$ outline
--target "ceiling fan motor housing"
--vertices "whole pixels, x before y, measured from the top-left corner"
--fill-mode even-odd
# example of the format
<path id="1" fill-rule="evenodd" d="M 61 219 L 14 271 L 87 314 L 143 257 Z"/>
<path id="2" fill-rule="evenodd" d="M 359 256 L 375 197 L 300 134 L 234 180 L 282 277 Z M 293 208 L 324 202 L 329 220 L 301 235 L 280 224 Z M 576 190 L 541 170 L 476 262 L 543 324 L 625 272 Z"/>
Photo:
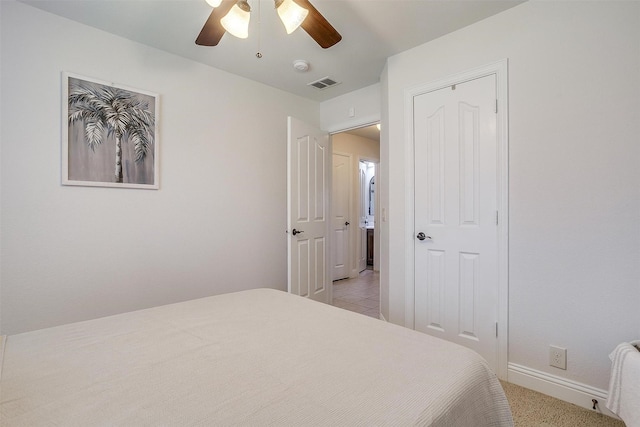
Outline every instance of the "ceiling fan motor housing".
<path id="1" fill-rule="evenodd" d="M 218 4 L 212 11 L 196 40 L 196 44 L 202 46 L 216 46 L 220 41 L 227 30 L 221 21 L 225 20 L 230 11 L 235 8 L 233 14 L 242 13 L 247 15 L 243 19 L 242 35 L 233 34 L 241 38 L 246 38 L 246 28 L 248 28 L 249 15 L 251 8 L 246 0 L 209 0 L 211 6 Z M 305 17 L 298 24 L 321 48 L 326 49 L 341 41 L 342 37 L 338 32 L 315 7 L 311 4 L 309 0 L 295 0 L 294 4 L 298 7 L 305 11 Z M 285 0 L 275 0 L 276 9 L 286 3 Z M 298 27 L 295 25 L 291 31 Z"/>

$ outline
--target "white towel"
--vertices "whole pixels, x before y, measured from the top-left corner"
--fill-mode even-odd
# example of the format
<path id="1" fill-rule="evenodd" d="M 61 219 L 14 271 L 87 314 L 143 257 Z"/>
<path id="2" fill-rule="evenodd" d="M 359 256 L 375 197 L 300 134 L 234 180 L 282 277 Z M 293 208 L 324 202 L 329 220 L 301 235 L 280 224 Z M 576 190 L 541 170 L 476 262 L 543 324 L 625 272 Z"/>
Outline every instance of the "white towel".
<path id="1" fill-rule="evenodd" d="M 640 341 L 634 341 L 630 343 L 620 343 L 609 356 L 612 362 L 609 391 L 606 407 L 619 416 L 625 423 L 627 427 L 640 427 L 640 352 L 634 345 L 640 344 Z"/>

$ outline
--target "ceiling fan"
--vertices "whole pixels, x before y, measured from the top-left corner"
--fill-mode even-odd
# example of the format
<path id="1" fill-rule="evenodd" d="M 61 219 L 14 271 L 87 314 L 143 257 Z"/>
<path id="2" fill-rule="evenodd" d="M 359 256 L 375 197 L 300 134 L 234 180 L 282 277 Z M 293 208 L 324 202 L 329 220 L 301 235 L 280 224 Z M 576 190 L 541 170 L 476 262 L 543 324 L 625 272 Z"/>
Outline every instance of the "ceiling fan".
<path id="1" fill-rule="evenodd" d="M 247 0 L 205 0 L 214 8 L 204 25 L 196 40 L 196 45 L 207 46 L 216 46 L 224 34 L 228 32 L 237 37 L 244 38 L 248 37 L 248 30 L 250 7 Z M 342 37 L 314 6 L 307 0 L 275 0 L 275 6 L 288 34 L 300 26 L 324 49 L 331 47 L 340 41 Z"/>

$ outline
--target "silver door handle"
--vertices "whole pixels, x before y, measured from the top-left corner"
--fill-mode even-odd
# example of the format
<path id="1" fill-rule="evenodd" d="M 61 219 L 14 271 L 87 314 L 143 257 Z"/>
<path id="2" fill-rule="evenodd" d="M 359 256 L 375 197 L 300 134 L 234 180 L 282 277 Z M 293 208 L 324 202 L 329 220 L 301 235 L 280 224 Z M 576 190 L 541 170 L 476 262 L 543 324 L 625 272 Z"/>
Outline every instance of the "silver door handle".
<path id="1" fill-rule="evenodd" d="M 431 240 L 432 240 L 431 236 L 424 235 L 426 234 L 422 232 L 419 232 L 416 237 L 417 237 L 417 239 L 422 241 L 426 239 Z"/>

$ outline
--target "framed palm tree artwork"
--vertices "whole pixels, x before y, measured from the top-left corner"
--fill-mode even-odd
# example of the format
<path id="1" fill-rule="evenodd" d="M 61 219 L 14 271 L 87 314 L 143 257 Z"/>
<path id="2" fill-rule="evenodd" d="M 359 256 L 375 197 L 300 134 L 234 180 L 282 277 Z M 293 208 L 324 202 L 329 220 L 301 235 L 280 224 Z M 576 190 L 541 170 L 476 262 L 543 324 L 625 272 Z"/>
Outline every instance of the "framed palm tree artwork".
<path id="1" fill-rule="evenodd" d="M 153 189 L 159 189 L 158 146 L 158 125 L 159 95 L 138 89 L 134 89 L 64 72 L 62 85 L 63 89 L 62 160 L 62 185 L 72 185 Z"/>

